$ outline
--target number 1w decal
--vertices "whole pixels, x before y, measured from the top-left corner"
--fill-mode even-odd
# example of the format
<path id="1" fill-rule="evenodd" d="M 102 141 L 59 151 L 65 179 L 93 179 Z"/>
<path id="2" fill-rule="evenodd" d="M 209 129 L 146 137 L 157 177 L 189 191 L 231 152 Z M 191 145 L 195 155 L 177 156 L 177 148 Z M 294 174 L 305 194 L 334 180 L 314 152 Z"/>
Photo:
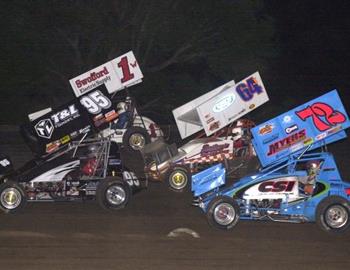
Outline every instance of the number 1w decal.
<path id="1" fill-rule="evenodd" d="M 123 56 L 118 64 L 118 68 L 119 66 L 122 70 L 123 76 L 123 78 L 121 78 L 121 82 L 124 83 L 134 78 L 134 74 L 130 72 L 129 64 L 127 56 Z"/>

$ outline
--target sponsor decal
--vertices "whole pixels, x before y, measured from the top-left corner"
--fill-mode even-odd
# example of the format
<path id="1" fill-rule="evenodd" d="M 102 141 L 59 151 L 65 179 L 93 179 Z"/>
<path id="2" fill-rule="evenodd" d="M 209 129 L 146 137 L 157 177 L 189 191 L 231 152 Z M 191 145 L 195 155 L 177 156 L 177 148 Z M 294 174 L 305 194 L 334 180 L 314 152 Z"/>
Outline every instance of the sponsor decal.
<path id="1" fill-rule="evenodd" d="M 301 149 L 305 146 L 303 142 L 300 142 L 296 144 L 291 146 L 290 148 L 291 152 L 295 152 Z"/>
<path id="2" fill-rule="evenodd" d="M 271 136 L 267 138 L 262 141 L 264 145 L 265 144 L 270 143 L 271 142 L 278 138 L 280 136 L 278 134 L 275 134 L 271 135 Z"/>
<path id="3" fill-rule="evenodd" d="M 217 113 L 225 110 L 232 105 L 236 98 L 236 96 L 232 93 L 230 93 L 216 102 L 213 108 L 213 111 Z"/>
<path id="4" fill-rule="evenodd" d="M 267 124 L 259 128 L 259 134 L 261 135 L 265 135 L 271 133 L 274 128 L 274 125 L 270 124 Z"/>
<path id="5" fill-rule="evenodd" d="M 44 120 L 40 120 L 34 127 L 39 137 L 41 137 L 45 138 L 50 139 L 53 133 L 54 129 L 54 127 L 52 121 L 49 119 L 42 119 Z"/>
<path id="6" fill-rule="evenodd" d="M 262 192 L 291 192 L 296 182 L 297 181 L 268 181 L 261 183 L 258 188 L 259 191 Z"/>
<path id="7" fill-rule="evenodd" d="M 235 115 L 228 118 L 228 122 L 229 122 L 233 119 L 235 119 L 239 117 L 240 115 L 245 113 L 246 109 L 245 108 L 243 109 Z"/>
<path id="8" fill-rule="evenodd" d="M 115 110 L 112 110 L 108 112 L 105 114 L 106 121 L 109 122 L 117 118 L 118 116 L 118 115 Z"/>
<path id="9" fill-rule="evenodd" d="M 98 115 L 93 118 L 93 120 L 95 127 L 99 127 L 100 126 L 106 122 L 104 116 L 101 114 Z"/>
<path id="10" fill-rule="evenodd" d="M 294 125 L 293 125 L 285 129 L 285 131 L 288 135 L 289 134 L 297 130 L 298 130 L 298 126 L 296 124 Z"/>
<path id="11" fill-rule="evenodd" d="M 215 122 L 211 124 L 210 123 L 209 130 L 212 131 L 220 128 L 220 121 L 217 121 Z"/>
<path id="12" fill-rule="evenodd" d="M 320 134 L 319 133 L 316 137 L 316 140 L 321 140 L 327 137 L 327 133 L 325 132 Z"/>
<path id="13" fill-rule="evenodd" d="M 78 135 L 78 131 L 73 131 L 70 135 L 70 136 L 72 139 L 76 138 L 79 134 Z"/>
<path id="14" fill-rule="evenodd" d="M 96 80 L 105 76 L 109 74 L 109 72 L 106 66 L 105 66 L 99 71 L 90 73 L 87 77 L 80 80 L 81 79 L 76 80 L 75 83 L 78 88 L 80 88 L 92 82 L 96 81 Z"/>
<path id="15" fill-rule="evenodd" d="M 79 134 L 85 134 L 89 132 L 90 132 L 91 128 L 90 124 L 89 126 L 88 124 L 87 126 L 79 130 Z"/>
<path id="16" fill-rule="evenodd" d="M 2 160 L 1 159 L 0 164 L 2 167 L 6 167 L 10 165 L 11 164 L 9 160 L 5 158 L 5 159 Z"/>
<path id="17" fill-rule="evenodd" d="M 34 127 L 39 137 L 44 137 L 42 138 L 50 139 L 53 133 L 55 128 L 58 128 L 62 126 L 80 116 L 79 112 L 75 105 L 71 105 L 67 108 L 60 111 L 50 116 L 50 119 L 44 119 L 39 121 Z"/>
<path id="18" fill-rule="evenodd" d="M 51 120 L 53 121 L 54 125 L 56 128 L 62 126 L 67 123 L 76 118 L 80 116 L 79 112 L 75 105 L 73 105 L 75 104 L 71 105 L 66 109 L 64 109 L 59 112 L 52 115 L 51 116 Z"/>
<path id="19" fill-rule="evenodd" d="M 55 151 L 59 148 L 60 144 L 59 140 L 52 142 L 46 145 L 46 153 L 51 153 Z"/>
<path id="20" fill-rule="evenodd" d="M 343 129 L 342 128 L 342 127 L 343 126 L 339 125 L 335 127 L 334 127 L 327 131 L 327 135 L 330 135 L 338 132 Z"/>
<path id="21" fill-rule="evenodd" d="M 307 138 L 307 139 L 303 141 L 304 146 L 306 146 L 312 144 L 314 142 L 313 138 Z"/>
<path id="22" fill-rule="evenodd" d="M 201 150 L 200 154 L 202 157 L 205 156 L 213 155 L 223 153 L 227 153 L 228 151 L 229 144 L 227 143 L 223 144 L 217 144 L 211 145 L 207 144 L 203 145 L 202 149 Z"/>
<path id="23" fill-rule="evenodd" d="M 301 141 L 304 141 L 306 138 L 306 130 L 304 129 L 284 138 L 276 142 L 269 145 L 269 150 L 267 154 L 269 156 L 273 155 Z"/>
<path id="24" fill-rule="evenodd" d="M 283 123 L 290 123 L 292 121 L 292 117 L 289 115 L 287 115 L 283 117 Z"/>
<path id="25" fill-rule="evenodd" d="M 67 135 L 63 137 L 59 140 L 61 144 L 65 144 L 69 142 L 71 139 L 69 135 Z"/>
<path id="26" fill-rule="evenodd" d="M 255 104 L 251 104 L 249 107 L 250 110 L 254 109 L 256 105 Z"/>
<path id="27" fill-rule="evenodd" d="M 208 124 L 209 124 L 215 120 L 215 119 L 216 118 L 212 117 L 205 122 Z"/>

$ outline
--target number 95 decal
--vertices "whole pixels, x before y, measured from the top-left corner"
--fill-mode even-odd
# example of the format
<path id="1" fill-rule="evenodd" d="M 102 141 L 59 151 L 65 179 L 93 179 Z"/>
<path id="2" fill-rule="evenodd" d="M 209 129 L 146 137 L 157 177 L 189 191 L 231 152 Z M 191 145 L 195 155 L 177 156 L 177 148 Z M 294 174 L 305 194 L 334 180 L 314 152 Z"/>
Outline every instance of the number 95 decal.
<path id="1" fill-rule="evenodd" d="M 101 112 L 103 109 L 107 109 L 112 106 L 110 105 L 112 104 L 110 100 L 98 90 L 92 92 L 85 96 L 84 96 L 80 99 L 80 103 L 87 109 L 89 113 L 93 114 L 97 114 Z"/>

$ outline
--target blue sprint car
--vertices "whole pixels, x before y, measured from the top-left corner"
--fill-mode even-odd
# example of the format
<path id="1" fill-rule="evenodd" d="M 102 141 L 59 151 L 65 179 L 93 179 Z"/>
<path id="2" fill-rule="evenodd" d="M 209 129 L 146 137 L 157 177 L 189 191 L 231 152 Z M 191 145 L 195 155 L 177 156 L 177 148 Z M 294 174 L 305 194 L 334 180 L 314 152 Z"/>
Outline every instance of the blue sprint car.
<path id="1" fill-rule="evenodd" d="M 253 144 L 261 164 L 261 169 L 257 172 L 246 176 L 230 185 L 225 185 L 225 168 L 221 163 L 196 174 L 192 178 L 192 191 L 195 197 L 194 204 L 200 207 L 206 214 L 209 224 L 220 229 L 231 229 L 241 220 L 267 220 L 292 223 L 315 222 L 324 230 L 330 232 L 343 232 L 350 227 L 350 183 L 343 181 L 338 170 L 333 154 L 323 151 L 326 145 L 346 137 L 345 129 L 349 127 L 350 122 L 336 90 L 334 90 L 322 96 L 253 128 Z"/>

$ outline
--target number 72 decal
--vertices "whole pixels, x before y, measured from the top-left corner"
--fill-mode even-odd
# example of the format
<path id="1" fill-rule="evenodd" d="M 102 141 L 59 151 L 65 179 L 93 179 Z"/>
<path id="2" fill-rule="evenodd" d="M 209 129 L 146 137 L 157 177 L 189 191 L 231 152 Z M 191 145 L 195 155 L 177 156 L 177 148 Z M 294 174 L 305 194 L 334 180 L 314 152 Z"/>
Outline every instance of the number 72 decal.
<path id="1" fill-rule="evenodd" d="M 310 106 L 307 106 L 305 109 L 298 111 L 295 112 L 298 117 L 302 120 L 304 121 L 308 118 L 311 117 L 315 127 L 320 131 L 325 131 L 338 124 L 342 123 L 346 121 L 346 119 L 345 115 L 340 112 L 335 110 L 329 105 L 325 103 L 320 102 L 316 102 Z"/>

